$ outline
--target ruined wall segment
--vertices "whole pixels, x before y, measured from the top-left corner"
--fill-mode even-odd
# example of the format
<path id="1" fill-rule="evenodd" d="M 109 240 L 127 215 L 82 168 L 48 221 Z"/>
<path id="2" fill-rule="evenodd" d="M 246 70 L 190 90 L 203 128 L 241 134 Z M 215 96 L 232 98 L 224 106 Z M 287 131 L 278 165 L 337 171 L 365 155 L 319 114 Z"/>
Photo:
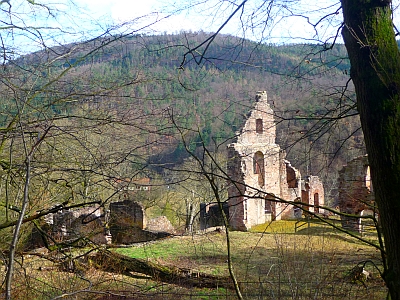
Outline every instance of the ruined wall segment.
<path id="1" fill-rule="evenodd" d="M 236 230 L 246 230 L 255 225 L 265 222 L 265 202 L 264 195 L 259 195 L 259 191 L 263 191 L 268 190 L 268 192 L 276 195 L 280 194 L 279 184 L 280 180 L 280 149 L 279 145 L 275 144 L 276 134 L 276 127 L 273 116 L 273 111 L 267 102 L 267 95 L 264 91 L 256 94 L 256 101 L 255 106 L 238 135 L 236 141 L 228 146 L 228 174 L 233 181 L 228 188 L 229 198 L 229 214 L 231 227 Z"/>
<path id="2" fill-rule="evenodd" d="M 71 210 L 63 210 L 49 216 L 53 234 L 58 240 L 72 240 L 84 237 L 95 243 L 104 244 L 109 242 L 109 238 L 104 231 L 104 221 L 101 207 L 98 205 L 93 205 L 95 206 L 84 207 Z"/>
<path id="3" fill-rule="evenodd" d="M 134 241 L 146 241 L 146 236 L 143 230 L 146 226 L 145 210 L 141 204 L 135 201 L 126 199 L 127 200 L 116 202 L 112 202 L 110 205 L 110 218 L 109 225 L 113 243 L 122 244 L 128 244 Z"/>
<path id="4" fill-rule="evenodd" d="M 281 167 L 280 194 L 280 198 L 291 201 L 301 201 L 301 176 L 300 171 L 293 167 L 289 161 L 285 159 L 287 154 L 283 150 L 281 153 Z M 281 219 L 291 219 L 295 218 L 294 211 L 292 206 L 287 204 L 281 204 Z"/>
<path id="5" fill-rule="evenodd" d="M 300 172 L 292 166 L 286 159 L 286 154 L 276 142 L 276 125 L 274 119 L 274 113 L 267 101 L 267 92 L 257 92 L 255 100 L 255 105 L 234 141 L 228 147 L 228 175 L 231 180 L 228 189 L 230 226 L 235 230 L 247 230 L 253 226 L 271 220 L 278 220 L 282 218 L 294 218 L 293 205 L 276 202 L 275 199 L 283 199 L 289 201 L 302 201 L 302 182 Z M 323 206 L 323 184 L 319 182 L 319 201 Z M 311 184 L 317 181 L 313 180 Z"/>
<path id="6" fill-rule="evenodd" d="M 342 223 L 342 227 L 350 230 L 359 231 L 361 230 L 361 220 L 357 216 L 363 212 L 371 209 L 374 205 L 374 198 L 370 176 L 368 157 L 366 155 L 355 158 L 351 161 L 339 171 L 339 180 L 338 184 L 339 188 L 339 192 L 338 205 L 341 212 L 354 215 L 356 217 L 351 217 L 341 216 Z"/>
<path id="7" fill-rule="evenodd" d="M 232 229 L 237 230 L 245 230 L 247 229 L 243 221 L 244 215 L 244 206 L 243 208 L 244 196 L 246 191 L 246 187 L 244 179 L 245 167 L 244 163 L 242 163 L 242 157 L 240 153 L 235 150 L 234 144 L 228 145 L 228 151 L 227 174 L 231 180 L 228 186 L 228 192 L 229 200 L 228 198 L 229 210 L 229 218 Z"/>
<path id="8" fill-rule="evenodd" d="M 276 125 L 274 119 L 274 113 L 267 101 L 267 93 L 265 91 L 256 93 L 255 102 L 254 108 L 250 113 L 243 127 L 240 131 L 240 134 L 237 138 L 237 143 L 241 145 L 263 144 L 266 145 L 275 145 L 276 135 Z"/>
<path id="9" fill-rule="evenodd" d="M 301 202 L 309 205 L 310 206 L 305 205 L 304 208 L 308 211 L 314 213 L 318 213 L 322 214 L 324 213 L 323 209 L 318 206 L 324 206 L 324 190 L 322 181 L 320 180 L 318 176 L 310 176 L 305 177 L 302 181 L 302 197 Z"/>
<path id="10" fill-rule="evenodd" d="M 45 218 L 41 219 L 41 227 L 51 239 L 47 241 L 50 245 L 54 242 L 77 243 L 84 245 L 88 239 L 92 242 L 98 244 L 129 244 L 150 241 L 169 236 L 175 233 L 174 228 L 165 216 L 146 221 L 145 211 L 142 205 L 136 201 L 127 199 L 122 201 L 114 202 L 110 203 L 109 209 L 105 209 L 101 206 L 96 204 L 90 206 L 72 209 L 63 209 L 55 213 L 48 214 Z M 24 248 L 28 250 L 47 246 L 40 231 L 34 228 L 28 237 Z"/>

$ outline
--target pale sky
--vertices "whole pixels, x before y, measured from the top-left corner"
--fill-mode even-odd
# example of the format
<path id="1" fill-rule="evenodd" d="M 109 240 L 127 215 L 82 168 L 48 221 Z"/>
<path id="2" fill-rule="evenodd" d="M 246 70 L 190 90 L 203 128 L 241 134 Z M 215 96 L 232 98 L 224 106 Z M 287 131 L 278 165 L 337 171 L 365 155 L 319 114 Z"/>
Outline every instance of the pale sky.
<path id="1" fill-rule="evenodd" d="M 165 13 L 166 9 L 162 9 L 160 1 L 170 1 L 168 0 L 5 0 L 0 2 L 0 32 L 3 43 L 9 48 L 18 48 L 20 54 L 28 53 L 42 48 L 43 42 L 48 46 L 71 43 L 77 41 L 89 40 L 105 32 L 110 34 L 123 33 L 137 33 L 154 34 L 167 32 L 176 33 L 183 30 L 188 31 L 198 31 L 201 27 L 193 25 L 202 23 L 195 21 L 196 17 L 189 18 L 183 14 L 171 16 Z M 115 26 L 128 21 L 124 26 Z"/>
<path id="2" fill-rule="evenodd" d="M 24 27 L 28 24 L 35 27 L 40 26 L 43 34 L 43 26 L 66 29 L 54 37 L 54 31 L 49 30 L 49 38 L 56 37 L 58 42 L 63 43 L 79 40 L 89 39 L 117 24 L 128 22 L 125 26 L 114 28 L 113 33 L 117 31 L 151 34 L 168 33 L 177 33 L 181 31 L 196 31 L 215 32 L 233 11 L 232 1 L 238 3 L 243 2 L 238 0 L 227 1 L 217 0 L 34 0 L 35 5 L 31 5 L 28 0 L 1 1 L 0 21 L 9 18 L 7 14 L 8 6 L 12 4 L 12 11 L 17 12 L 14 22 L 18 22 L 22 11 L 24 19 L 20 24 Z M 342 20 L 341 14 L 334 12 L 340 7 L 339 0 L 321 0 L 314 2 L 307 0 L 300 0 L 292 1 L 290 6 L 285 6 L 289 1 L 275 0 L 272 12 L 265 12 L 265 6 L 257 7 L 264 0 L 249 0 L 246 4 L 246 9 L 242 15 L 238 14 L 231 20 L 222 32 L 264 42 L 281 43 L 307 42 L 326 41 L 331 42 Z M 40 6 L 40 3 L 51 6 L 60 12 L 55 18 L 49 18 L 46 9 Z M 307 16 L 312 24 L 321 19 L 316 27 L 317 31 L 301 15 Z M 394 0 L 395 8 L 400 0 Z M 254 25 L 257 30 L 245 26 Z M 15 33 L 12 33 L 12 39 L 15 39 Z M 320 19 L 327 15 L 331 17 Z M 267 19 L 269 24 L 264 24 Z M 264 31 L 259 30 L 264 27 Z M 241 31 L 245 28 L 246 32 Z M 258 12 L 252 15 L 254 11 Z"/>
<path id="3" fill-rule="evenodd" d="M 220 1 L 216 0 L 201 1 L 197 0 L 147 0 L 76 0 L 79 5 L 86 6 L 93 16 L 103 16 L 104 20 L 108 18 L 116 22 L 126 21 L 156 12 L 160 14 L 154 14 L 149 17 L 144 18 L 141 24 L 146 25 L 157 19 L 167 18 L 150 27 L 156 32 L 163 33 L 163 32 L 174 33 L 181 31 L 195 31 L 202 30 L 208 32 L 215 32 L 228 15 L 232 11 L 232 7 L 227 8 L 229 1 L 225 1 L 225 7 L 219 5 Z M 339 24 L 341 20 L 341 16 L 336 17 L 336 23 L 328 23 L 320 24 L 318 31 L 321 36 L 315 37 L 315 32 L 311 26 L 307 24 L 305 18 L 295 17 L 281 19 L 279 13 L 288 14 L 289 11 L 300 14 L 306 12 L 307 16 L 314 16 L 314 20 L 319 20 L 321 14 L 326 14 L 334 12 L 339 6 L 338 4 L 339 0 L 320 0 L 311 4 L 309 0 L 299 0 L 287 10 L 283 9 L 279 9 L 273 17 L 274 25 L 269 24 L 269 28 L 272 28 L 272 32 L 265 32 L 264 35 L 269 34 L 275 38 L 274 42 L 283 37 L 287 39 L 287 42 L 293 42 L 298 37 L 304 37 L 322 39 L 335 34 L 336 30 L 329 32 L 328 28 L 332 29 Z M 207 4 L 202 6 L 194 7 L 189 10 L 185 10 L 180 13 L 168 17 L 167 10 L 175 10 L 171 3 L 176 5 L 175 9 L 186 5 L 190 5 L 197 2 L 207 2 Z M 241 23 L 238 18 L 232 20 L 226 27 L 223 33 L 229 33 L 235 35 L 241 35 L 240 28 Z M 249 11 L 258 9 L 256 4 L 264 1 L 250 1 L 245 5 Z M 251 39 L 250 35 L 256 35 L 252 38 L 256 40 L 262 37 L 260 33 L 248 31 L 246 36 Z M 323 8 L 328 8 L 321 13 L 317 10 Z M 263 22 L 262 18 L 257 20 L 251 20 L 255 22 Z M 206 7 L 212 7 L 208 11 L 201 8 Z M 214 13 L 217 11 L 215 7 L 219 7 L 219 13 Z M 285 2 L 280 1 L 281 4 Z"/>
<path id="4" fill-rule="evenodd" d="M 196 31 L 201 28 L 196 24 L 196 18 L 193 16 L 190 18 L 184 15 L 169 16 L 164 7 L 166 1 L 158 0 L 77 0 L 78 5 L 85 6 L 88 8 L 88 12 L 95 18 L 100 17 L 104 19 L 112 19 L 115 23 L 119 23 L 133 20 L 133 19 L 142 17 L 143 22 L 137 23 L 145 26 L 154 22 L 157 22 L 150 27 L 157 32 L 163 32 L 174 33 L 183 30 L 189 30 Z"/>
<path id="5" fill-rule="evenodd" d="M 221 25 L 236 8 L 232 3 L 241 3 L 241 0 L 89 0 L 5 0 L 0 2 L 0 21 L 13 17 L 13 23 L 23 28 L 27 26 L 40 27 L 43 34 L 45 28 L 64 28 L 58 37 L 70 43 L 71 39 L 89 39 L 117 24 L 128 22 L 124 27 L 114 28 L 114 31 L 145 33 L 177 33 L 181 31 L 195 31 L 216 32 Z M 265 11 L 266 7 L 264 0 L 249 0 L 245 6 L 245 10 L 237 14 L 231 19 L 222 32 L 257 40 L 261 40 L 267 37 L 273 37 L 268 42 L 301 42 L 300 37 L 312 38 L 316 40 L 325 40 L 336 33 L 335 29 L 341 20 L 341 16 L 333 14 L 339 6 L 339 0 L 320 0 L 312 3 L 308 0 L 275 0 L 271 11 Z M 318 35 L 316 36 L 312 26 L 306 23 L 308 19 L 298 16 L 305 15 L 314 23 L 324 15 L 332 15 L 318 25 Z M 55 14 L 55 18 L 50 17 L 45 7 L 50 7 Z M 49 29 L 49 37 L 54 36 L 54 30 Z M 10 6 L 13 14 L 7 14 Z M 67 37 L 62 37 L 63 32 Z M 254 26 L 255 30 L 249 27 Z"/>

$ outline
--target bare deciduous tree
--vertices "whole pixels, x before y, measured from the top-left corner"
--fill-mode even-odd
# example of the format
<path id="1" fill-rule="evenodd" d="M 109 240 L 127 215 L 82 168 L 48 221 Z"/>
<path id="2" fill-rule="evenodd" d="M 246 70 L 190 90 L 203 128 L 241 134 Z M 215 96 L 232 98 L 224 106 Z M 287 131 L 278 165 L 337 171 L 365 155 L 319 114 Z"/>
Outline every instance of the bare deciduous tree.
<path id="1" fill-rule="evenodd" d="M 65 258 L 71 259 L 71 255 L 60 249 L 68 244 L 72 247 L 80 238 L 90 241 L 90 237 L 81 237 L 63 244 L 46 234 L 38 220 L 47 215 L 65 210 L 97 204 L 105 208 L 111 200 L 117 199 L 118 191 L 113 184 L 114 180 L 128 175 L 133 177 L 142 169 L 149 154 L 148 147 L 155 141 L 151 133 L 155 124 L 149 125 L 145 113 L 124 99 L 131 98 L 125 94 L 124 89 L 150 79 L 140 75 L 139 67 L 123 74 L 117 74 L 106 79 L 98 67 L 99 54 L 117 47 L 122 54 L 128 37 L 135 33 L 134 22 L 108 28 L 92 28 L 94 35 L 89 37 L 81 21 L 82 28 L 74 27 L 74 13 L 61 11 L 56 4 L 40 4 L 33 1 L 21 1 L 17 3 L 3 0 L 0 5 L 3 26 L 0 30 L 1 54 L 0 88 L 2 100 L 0 111 L 0 152 L 1 176 L 0 228 L 7 243 L 0 249 L 9 256 L 6 263 L 5 290 L 6 299 L 11 299 L 14 291 L 13 282 L 16 278 L 14 264 L 17 252 L 24 249 L 23 241 L 34 225 L 47 241 L 46 246 L 61 251 Z M 83 43 L 74 43 L 83 31 Z M 152 114 L 157 115 L 157 111 L 153 109 Z M 14 233 L 9 235 L 10 227 Z"/>
<path id="2" fill-rule="evenodd" d="M 333 48 L 341 30 L 351 64 L 350 77 L 355 87 L 356 98 L 371 168 L 371 174 L 377 204 L 378 204 L 383 231 L 385 248 L 382 252 L 384 267 L 383 277 L 389 289 L 391 299 L 400 299 L 400 248 L 398 236 L 400 229 L 399 191 L 396 187 L 400 184 L 399 131 L 399 86 L 400 58 L 393 21 L 393 9 L 395 5 L 392 1 L 375 1 L 341 0 L 341 7 L 330 3 L 318 5 L 315 10 L 302 7 L 302 1 L 293 3 L 270 1 L 246 1 L 214 2 L 211 11 L 213 15 L 226 14 L 217 32 L 201 43 L 189 49 L 183 60 L 183 65 L 188 57 L 193 57 L 199 64 L 208 59 L 207 52 L 209 46 L 223 27 L 227 27 L 228 22 L 237 22 L 243 29 L 243 33 L 249 33 L 249 29 L 253 30 L 250 36 L 254 38 L 261 37 L 260 41 L 266 41 L 270 38 L 277 20 L 302 19 L 315 30 L 309 41 L 322 43 L 325 50 Z M 337 24 L 337 28 L 327 29 L 334 34 L 326 36 L 322 27 L 324 23 L 328 25 Z M 342 12 L 343 20 L 338 22 Z M 260 32 L 259 36 L 253 32 Z"/>

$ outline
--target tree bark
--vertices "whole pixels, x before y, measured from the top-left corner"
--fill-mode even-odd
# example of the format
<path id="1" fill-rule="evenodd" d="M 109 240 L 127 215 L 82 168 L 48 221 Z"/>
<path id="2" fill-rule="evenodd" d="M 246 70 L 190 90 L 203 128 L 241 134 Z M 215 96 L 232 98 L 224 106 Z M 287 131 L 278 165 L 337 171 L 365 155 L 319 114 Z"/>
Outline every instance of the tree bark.
<path id="1" fill-rule="evenodd" d="M 386 250 L 382 253 L 384 265 L 384 279 L 388 287 L 391 299 L 400 299 L 400 154 L 400 56 L 394 33 L 392 20 L 391 1 L 385 0 L 341 0 L 343 10 L 344 24 L 342 33 L 351 63 L 350 74 L 355 86 L 358 107 L 368 155 L 374 192 L 379 211 Z"/>

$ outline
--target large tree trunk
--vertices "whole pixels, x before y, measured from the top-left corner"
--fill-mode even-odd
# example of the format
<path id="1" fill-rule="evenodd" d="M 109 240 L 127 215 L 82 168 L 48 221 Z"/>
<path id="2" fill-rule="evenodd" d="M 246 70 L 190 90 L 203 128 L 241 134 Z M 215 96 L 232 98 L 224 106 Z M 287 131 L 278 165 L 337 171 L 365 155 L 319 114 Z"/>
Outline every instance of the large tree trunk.
<path id="1" fill-rule="evenodd" d="M 344 25 L 342 33 L 351 63 L 351 77 L 355 86 L 359 113 L 364 134 L 371 171 L 373 187 L 380 214 L 380 220 L 384 237 L 385 251 L 383 257 L 385 266 L 384 279 L 388 287 L 392 299 L 400 299 L 400 97 L 400 56 L 393 28 L 390 0 L 341 0 L 343 9 Z"/>

